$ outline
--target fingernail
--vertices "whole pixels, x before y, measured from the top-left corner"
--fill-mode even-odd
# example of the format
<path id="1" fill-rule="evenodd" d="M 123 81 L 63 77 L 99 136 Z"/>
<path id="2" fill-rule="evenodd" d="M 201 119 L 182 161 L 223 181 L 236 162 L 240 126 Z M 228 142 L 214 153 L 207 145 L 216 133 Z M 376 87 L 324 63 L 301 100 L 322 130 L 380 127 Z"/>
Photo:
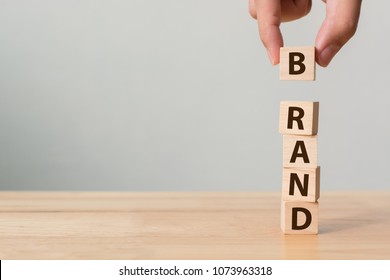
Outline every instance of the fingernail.
<path id="1" fill-rule="evenodd" d="M 322 66 L 324 67 L 328 66 L 331 61 L 340 49 L 341 48 L 335 45 L 330 45 L 324 49 L 320 54 L 318 58 L 319 59 L 318 63 Z"/>
<path id="2" fill-rule="evenodd" d="M 275 62 L 272 55 L 272 51 L 269 49 L 267 49 L 267 53 L 270 61 L 272 65 L 275 65 Z"/>

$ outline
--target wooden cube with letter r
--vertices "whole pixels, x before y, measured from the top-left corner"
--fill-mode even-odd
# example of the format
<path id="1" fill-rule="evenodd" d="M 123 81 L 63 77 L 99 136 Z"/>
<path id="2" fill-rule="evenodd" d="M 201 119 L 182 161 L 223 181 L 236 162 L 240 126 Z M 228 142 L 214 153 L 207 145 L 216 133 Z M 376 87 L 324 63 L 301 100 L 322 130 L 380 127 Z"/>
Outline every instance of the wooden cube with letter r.
<path id="1" fill-rule="evenodd" d="M 280 103 L 279 126 L 279 131 L 281 134 L 288 135 L 294 134 L 295 135 L 316 135 L 318 132 L 319 110 L 319 102 L 299 101 L 282 101 Z"/>

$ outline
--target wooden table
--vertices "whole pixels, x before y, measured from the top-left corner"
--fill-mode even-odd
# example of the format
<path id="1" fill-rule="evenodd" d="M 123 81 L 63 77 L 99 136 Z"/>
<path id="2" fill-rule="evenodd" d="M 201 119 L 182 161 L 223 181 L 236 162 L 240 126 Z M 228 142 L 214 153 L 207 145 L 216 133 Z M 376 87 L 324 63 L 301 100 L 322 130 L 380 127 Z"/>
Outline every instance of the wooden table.
<path id="1" fill-rule="evenodd" d="M 323 193 L 320 199 L 320 232 L 318 236 L 287 236 L 282 234 L 279 227 L 280 205 L 280 193 L 168 193 L 92 192 L 0 192 L 0 259 L 177 259 L 372 259 L 390 259 L 390 192 L 349 192 Z"/>

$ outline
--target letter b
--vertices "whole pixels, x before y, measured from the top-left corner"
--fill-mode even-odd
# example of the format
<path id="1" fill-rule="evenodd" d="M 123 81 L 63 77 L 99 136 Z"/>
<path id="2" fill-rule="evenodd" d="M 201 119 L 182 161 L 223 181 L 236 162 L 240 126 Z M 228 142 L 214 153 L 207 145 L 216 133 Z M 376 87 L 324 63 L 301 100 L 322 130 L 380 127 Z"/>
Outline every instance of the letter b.
<path id="1" fill-rule="evenodd" d="M 315 58 L 315 46 L 309 46 L 305 47 L 282 47 L 280 50 L 280 80 L 305 80 L 309 81 L 311 80 L 315 80 L 315 65 L 316 67 Z"/>
<path id="2" fill-rule="evenodd" d="M 306 67 L 304 63 L 305 57 L 303 53 L 297 52 L 290 52 L 289 55 L 289 74 L 292 75 L 297 75 L 305 73 Z"/>

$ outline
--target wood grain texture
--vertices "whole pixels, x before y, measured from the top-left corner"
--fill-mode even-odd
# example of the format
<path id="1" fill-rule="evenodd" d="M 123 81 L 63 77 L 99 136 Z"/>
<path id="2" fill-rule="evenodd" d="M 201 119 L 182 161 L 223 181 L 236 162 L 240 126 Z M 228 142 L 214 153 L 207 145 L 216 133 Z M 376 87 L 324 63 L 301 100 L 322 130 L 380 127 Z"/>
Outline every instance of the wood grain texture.
<path id="1" fill-rule="evenodd" d="M 279 127 L 279 133 L 284 134 L 307 135 L 316 135 L 318 132 L 319 108 L 319 102 L 297 101 L 280 101 Z M 292 108 L 297 108 L 303 110 L 300 112 L 295 110 Z M 289 124 L 290 122 L 292 125 L 289 129 Z M 289 113 L 291 109 L 292 114 Z M 291 119 L 289 123 L 289 118 L 293 118 Z"/>
<path id="2" fill-rule="evenodd" d="M 322 192 L 319 220 L 319 235 L 284 235 L 280 229 L 280 191 L 273 193 L 170 193 L 50 192 L 0 192 L 0 259 L 390 259 L 390 192 L 346 192 L 332 193 Z"/>
<path id="3" fill-rule="evenodd" d="M 282 47 L 280 50 L 280 80 L 287 80 L 314 81 L 316 77 L 315 49 L 315 46 L 304 46 L 302 47 Z M 294 74 L 290 73 L 290 53 L 299 53 L 303 55 L 303 59 L 302 63 L 305 68 L 302 74 Z M 300 67 L 299 65 L 295 65 L 294 69 L 298 71 Z M 295 57 L 298 62 L 300 57 Z"/>

